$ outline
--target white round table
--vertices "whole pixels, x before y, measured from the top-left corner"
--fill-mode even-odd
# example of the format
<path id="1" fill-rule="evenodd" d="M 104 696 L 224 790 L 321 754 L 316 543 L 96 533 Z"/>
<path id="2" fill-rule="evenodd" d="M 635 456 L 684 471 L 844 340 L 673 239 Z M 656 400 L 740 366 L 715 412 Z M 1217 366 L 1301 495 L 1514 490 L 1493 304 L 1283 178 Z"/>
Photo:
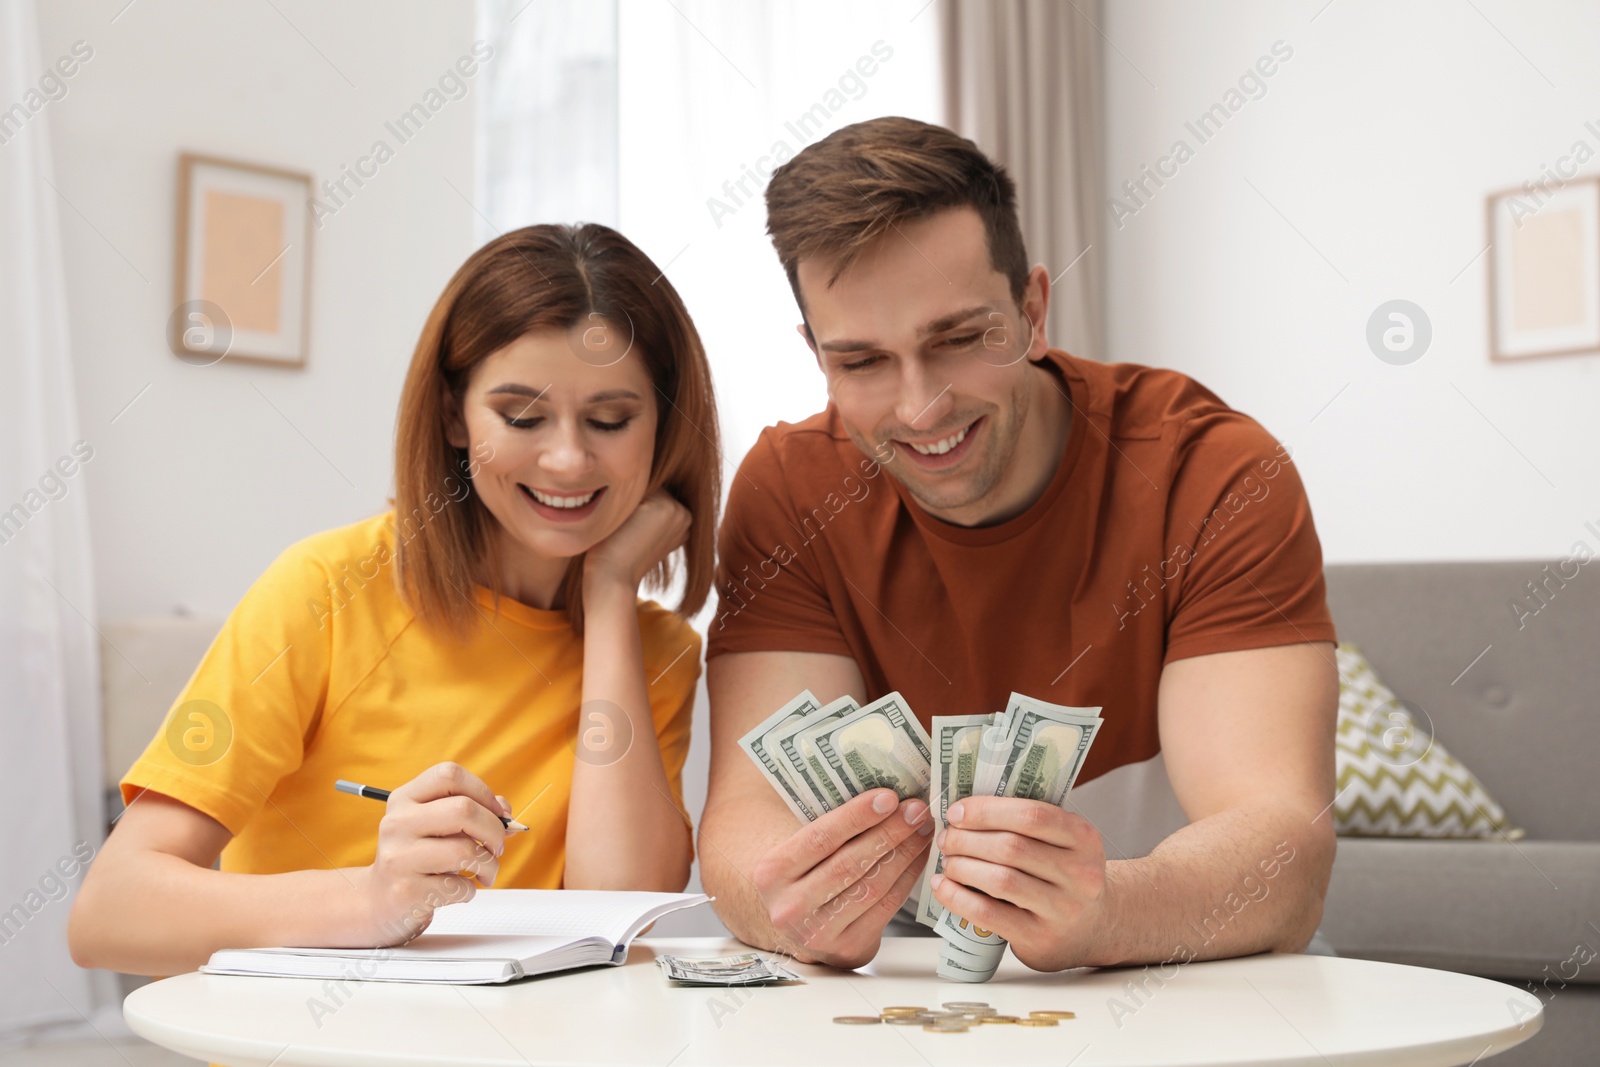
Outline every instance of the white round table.
<path id="1" fill-rule="evenodd" d="M 1008 956 L 993 981 L 980 985 L 950 983 L 935 977 L 936 938 L 886 938 L 877 959 L 857 972 L 791 964 L 807 985 L 735 989 L 670 987 L 653 962 L 655 951 L 705 957 L 745 950 L 739 942 L 718 938 L 648 938 L 635 943 L 626 963 L 493 986 L 357 983 L 185 974 L 140 987 L 124 1003 L 125 1018 L 137 1034 L 181 1053 L 236 1067 L 363 1067 L 382 1064 L 479 1067 L 648 1064 L 663 1067 L 853 1064 L 875 1067 L 968 1067 L 996 1063 L 1061 1067 L 1259 1065 L 1448 1067 L 1476 1062 L 1530 1038 L 1543 1022 L 1540 1000 L 1515 986 L 1450 972 L 1341 958 L 1276 954 L 1178 966 L 1037 973 Z M 1007 1015 L 1047 1009 L 1075 1011 L 1078 1017 L 1050 1029 L 988 1024 L 957 1034 L 926 1033 L 917 1027 L 838 1025 L 834 1016 L 872 1014 L 889 1005 L 937 1005 L 956 1000 L 985 1000 Z"/>

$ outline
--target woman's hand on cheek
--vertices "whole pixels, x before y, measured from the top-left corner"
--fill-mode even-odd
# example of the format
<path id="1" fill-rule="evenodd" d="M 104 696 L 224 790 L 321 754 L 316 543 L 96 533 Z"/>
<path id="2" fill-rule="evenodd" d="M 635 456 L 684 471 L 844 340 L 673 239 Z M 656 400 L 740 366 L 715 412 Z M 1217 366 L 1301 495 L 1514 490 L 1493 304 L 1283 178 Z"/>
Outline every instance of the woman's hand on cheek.
<path id="1" fill-rule="evenodd" d="M 658 489 L 645 497 L 618 529 L 588 550 L 585 557 L 584 581 L 619 581 L 633 591 L 652 568 L 685 542 L 691 523 L 691 513 L 666 491 Z"/>

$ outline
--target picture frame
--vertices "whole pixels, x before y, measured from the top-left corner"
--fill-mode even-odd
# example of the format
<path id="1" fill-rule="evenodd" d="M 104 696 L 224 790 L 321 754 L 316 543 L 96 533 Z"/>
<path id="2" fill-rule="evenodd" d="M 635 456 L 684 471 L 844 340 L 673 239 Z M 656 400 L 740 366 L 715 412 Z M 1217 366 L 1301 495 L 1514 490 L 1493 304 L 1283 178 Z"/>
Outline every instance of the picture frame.
<path id="1" fill-rule="evenodd" d="M 1487 199 L 1489 343 L 1491 362 L 1600 352 L 1600 176 L 1572 179 L 1555 188 L 1524 187 L 1491 193 Z"/>
<path id="2" fill-rule="evenodd" d="M 176 356 L 191 364 L 210 365 L 224 359 L 302 369 L 308 358 L 312 232 L 312 176 L 308 173 L 194 153 L 181 153 L 179 161 L 173 315 L 169 318 L 169 345 Z"/>

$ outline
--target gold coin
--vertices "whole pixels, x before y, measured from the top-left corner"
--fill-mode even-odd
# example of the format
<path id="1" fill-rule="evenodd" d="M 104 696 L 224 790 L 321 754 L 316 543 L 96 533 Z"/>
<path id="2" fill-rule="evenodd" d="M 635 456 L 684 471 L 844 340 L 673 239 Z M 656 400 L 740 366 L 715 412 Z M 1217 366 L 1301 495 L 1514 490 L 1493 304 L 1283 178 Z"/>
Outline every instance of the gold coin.
<path id="1" fill-rule="evenodd" d="M 995 1015 L 982 1018 L 981 1022 L 987 1024 L 1015 1024 L 1021 1022 L 1020 1018 L 1016 1016 L 1002 1015 Z"/>
<path id="2" fill-rule="evenodd" d="M 1070 1011 L 1064 1011 L 1048 1010 L 1046 1011 L 1031 1011 L 1029 1014 L 1031 1018 L 1038 1019 L 1075 1019 L 1075 1013 Z"/>
<path id="3" fill-rule="evenodd" d="M 1047 1019 L 1032 1018 L 1028 1019 L 1018 1019 L 1016 1025 L 1022 1026 L 1045 1027 L 1050 1027 L 1057 1026 L 1058 1022 L 1053 1019 Z"/>
<path id="4" fill-rule="evenodd" d="M 911 1014 L 928 1011 L 930 1009 L 920 1006 L 889 1006 L 881 1009 L 879 1014 Z"/>
<path id="5" fill-rule="evenodd" d="M 833 1022 L 837 1024 L 850 1025 L 872 1025 L 881 1023 L 880 1017 L 872 1016 L 841 1016 L 839 1017 L 834 1017 Z"/>

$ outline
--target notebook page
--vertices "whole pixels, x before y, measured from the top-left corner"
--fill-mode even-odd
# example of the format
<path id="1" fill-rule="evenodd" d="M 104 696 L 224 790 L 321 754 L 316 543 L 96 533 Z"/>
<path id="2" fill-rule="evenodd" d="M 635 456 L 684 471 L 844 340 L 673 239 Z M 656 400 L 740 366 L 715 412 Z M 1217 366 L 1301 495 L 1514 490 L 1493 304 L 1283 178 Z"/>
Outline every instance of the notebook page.
<path id="1" fill-rule="evenodd" d="M 641 916 L 657 906 L 703 899 L 699 895 L 646 892 L 565 890 L 479 890 L 472 900 L 437 909 L 425 936 L 453 934 L 534 935 L 572 939 L 598 936 L 618 945 Z"/>
<path id="2" fill-rule="evenodd" d="M 256 952 L 286 955 L 326 956 L 351 959 L 424 958 L 516 959 L 525 961 L 588 939 L 579 937 L 503 934 L 435 934 L 430 930 L 404 945 L 369 949 L 291 947 L 283 948 L 230 950 L 245 953 Z M 597 943 L 608 940 L 601 936 L 593 938 Z"/>
<path id="3" fill-rule="evenodd" d="M 433 934 L 431 930 L 406 945 L 376 952 L 377 956 L 399 959 L 422 958 L 466 958 L 532 960 L 545 954 L 570 946 L 581 938 L 562 936 L 523 936 L 480 934 Z"/>

